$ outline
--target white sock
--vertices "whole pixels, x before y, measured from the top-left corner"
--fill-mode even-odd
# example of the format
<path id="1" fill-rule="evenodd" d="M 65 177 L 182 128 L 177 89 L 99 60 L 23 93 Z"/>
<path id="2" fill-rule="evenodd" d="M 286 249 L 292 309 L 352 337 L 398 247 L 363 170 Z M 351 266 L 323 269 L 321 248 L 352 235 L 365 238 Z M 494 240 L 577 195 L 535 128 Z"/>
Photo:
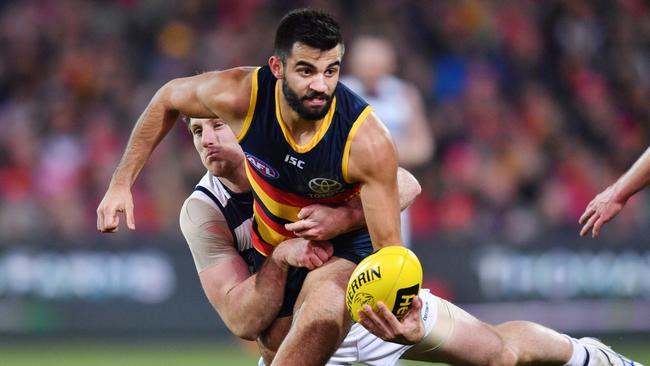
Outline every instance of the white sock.
<path id="1" fill-rule="evenodd" d="M 572 345 L 572 354 L 570 360 L 563 366 L 586 366 L 588 359 L 588 353 L 586 349 L 578 340 L 567 335 L 565 335 L 570 341 Z"/>

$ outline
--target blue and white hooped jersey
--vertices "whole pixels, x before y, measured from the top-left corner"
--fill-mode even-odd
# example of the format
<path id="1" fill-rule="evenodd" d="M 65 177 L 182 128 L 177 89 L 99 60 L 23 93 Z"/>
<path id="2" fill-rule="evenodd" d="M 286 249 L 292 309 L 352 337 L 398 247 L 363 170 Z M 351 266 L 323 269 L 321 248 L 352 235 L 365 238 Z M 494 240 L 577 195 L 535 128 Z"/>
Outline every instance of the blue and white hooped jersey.
<path id="1" fill-rule="evenodd" d="M 253 196 L 251 192 L 235 193 L 224 186 L 218 178 L 207 172 L 198 183 L 190 197 L 197 198 L 209 204 L 223 214 L 236 246 L 237 251 L 241 254 L 250 266 L 250 253 L 253 248 L 251 238 L 251 224 L 253 213 Z"/>

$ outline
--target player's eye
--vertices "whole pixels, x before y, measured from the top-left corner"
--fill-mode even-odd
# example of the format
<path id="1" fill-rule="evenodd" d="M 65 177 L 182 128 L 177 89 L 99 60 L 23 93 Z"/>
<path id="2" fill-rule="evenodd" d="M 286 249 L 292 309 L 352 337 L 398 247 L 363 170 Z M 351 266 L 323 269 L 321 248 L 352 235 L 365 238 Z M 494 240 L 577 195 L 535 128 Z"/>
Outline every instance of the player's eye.
<path id="1" fill-rule="evenodd" d="M 301 74 L 303 76 L 308 76 L 312 74 L 311 70 L 306 68 L 303 68 L 298 70 L 299 74 Z"/>
<path id="2" fill-rule="evenodd" d="M 334 68 L 330 68 L 325 71 L 325 75 L 329 77 L 336 75 L 338 69 Z"/>
<path id="3" fill-rule="evenodd" d="M 202 132 L 202 129 L 198 128 L 193 130 L 193 135 L 197 136 L 201 136 Z"/>

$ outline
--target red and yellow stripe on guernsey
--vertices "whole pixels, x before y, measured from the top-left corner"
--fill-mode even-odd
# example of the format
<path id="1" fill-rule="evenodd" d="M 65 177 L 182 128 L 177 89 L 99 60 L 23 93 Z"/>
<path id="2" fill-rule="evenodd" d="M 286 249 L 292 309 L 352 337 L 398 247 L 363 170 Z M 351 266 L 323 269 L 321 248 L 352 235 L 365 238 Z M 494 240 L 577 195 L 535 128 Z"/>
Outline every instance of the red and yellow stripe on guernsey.
<path id="1" fill-rule="evenodd" d="M 246 172 L 255 195 L 254 212 L 254 218 L 259 236 L 254 231 L 253 236 L 253 246 L 264 255 L 268 255 L 276 245 L 285 240 L 295 237 L 292 232 L 286 230 L 280 220 L 294 222 L 298 221 L 298 214 L 301 208 L 314 203 L 327 204 L 340 203 L 359 193 L 358 186 L 331 197 L 325 198 L 306 198 L 277 188 L 267 183 L 251 165 L 246 159 Z"/>

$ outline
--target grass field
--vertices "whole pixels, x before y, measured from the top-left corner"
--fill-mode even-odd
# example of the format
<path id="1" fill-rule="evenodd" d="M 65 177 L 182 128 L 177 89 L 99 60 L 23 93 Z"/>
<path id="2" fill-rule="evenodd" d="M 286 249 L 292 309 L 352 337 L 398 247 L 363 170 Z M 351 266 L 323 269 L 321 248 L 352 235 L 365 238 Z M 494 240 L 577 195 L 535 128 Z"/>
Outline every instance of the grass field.
<path id="1" fill-rule="evenodd" d="M 52 341 L 0 343 L 0 365 L 5 366 L 140 366 L 166 366 L 170 365 L 187 366 L 199 366 L 216 365 L 232 366 L 257 365 L 257 359 L 254 348 L 235 343 L 212 343 L 205 341 L 194 342 L 182 341 L 175 342 L 166 340 L 154 342 L 150 341 L 122 342 L 100 342 L 96 341 L 88 342 L 77 341 L 71 342 Z M 637 340 L 624 343 L 614 341 L 613 345 L 621 352 L 646 365 L 650 365 L 650 342 Z M 408 366 L 423 365 L 417 362 L 404 362 L 400 365 Z"/>

